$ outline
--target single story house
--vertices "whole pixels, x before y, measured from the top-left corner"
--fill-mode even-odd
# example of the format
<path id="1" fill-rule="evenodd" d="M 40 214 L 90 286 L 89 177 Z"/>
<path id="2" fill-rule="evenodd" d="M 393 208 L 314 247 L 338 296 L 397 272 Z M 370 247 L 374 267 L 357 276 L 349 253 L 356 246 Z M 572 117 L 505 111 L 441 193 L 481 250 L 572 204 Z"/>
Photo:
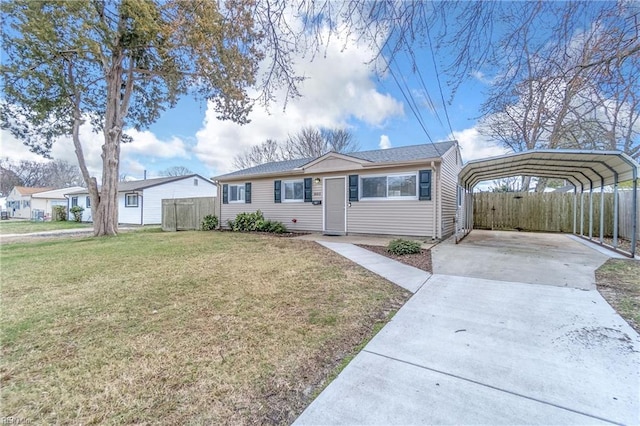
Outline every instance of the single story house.
<path id="1" fill-rule="evenodd" d="M 454 141 L 350 153 L 346 154 L 331 152 L 319 157 L 267 163 L 215 177 L 221 189 L 220 206 L 220 222 L 223 227 L 239 213 L 261 210 L 266 219 L 282 221 L 289 230 L 319 232 L 338 235 L 353 234 L 379 234 L 430 237 L 436 239 L 445 238 L 454 233 L 456 214 L 462 202 L 461 191 L 458 185 L 458 174 L 463 164 L 458 144 Z"/>
<path id="2" fill-rule="evenodd" d="M 123 182 L 119 182 L 118 189 L 118 222 L 124 224 L 148 225 L 153 224 L 161 224 L 162 216 L 162 199 L 185 198 L 216 197 L 217 193 L 217 186 L 208 179 L 196 174 L 182 176 L 174 176 Z M 74 206 L 80 206 L 84 208 L 83 215 L 83 221 L 92 222 L 91 201 L 87 188 L 81 191 L 77 191 L 66 194 L 68 201 L 68 211 Z M 70 213 L 69 219 L 73 218 Z"/>
<path id="3" fill-rule="evenodd" d="M 58 205 L 67 206 L 67 201 L 65 194 L 71 191 L 82 190 L 80 186 L 59 189 L 26 187 L 16 186 L 7 197 L 7 209 L 9 216 L 19 218 L 42 220 L 53 217 L 53 207 Z"/>

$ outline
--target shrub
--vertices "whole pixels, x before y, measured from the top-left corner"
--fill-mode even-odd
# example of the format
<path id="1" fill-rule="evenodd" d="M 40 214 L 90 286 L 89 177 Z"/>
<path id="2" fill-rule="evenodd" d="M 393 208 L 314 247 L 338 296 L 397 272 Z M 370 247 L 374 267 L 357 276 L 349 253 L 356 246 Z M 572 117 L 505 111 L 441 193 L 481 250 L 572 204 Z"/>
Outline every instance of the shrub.
<path id="1" fill-rule="evenodd" d="M 213 230 L 217 228 L 219 222 L 217 216 L 213 215 L 206 215 L 203 219 L 201 226 L 202 230 L 205 231 Z"/>
<path id="2" fill-rule="evenodd" d="M 283 233 L 287 231 L 285 226 L 280 222 L 268 220 L 265 220 L 262 212 L 259 210 L 252 213 L 239 213 L 233 221 L 229 220 L 227 222 L 230 229 L 237 232 L 248 232 L 253 231 L 275 233 Z"/>
<path id="3" fill-rule="evenodd" d="M 400 239 L 396 239 L 391 241 L 388 246 L 387 249 L 390 253 L 401 256 L 401 255 L 412 254 L 420 253 L 421 249 L 421 244 L 416 241 Z"/>
<path id="4" fill-rule="evenodd" d="M 84 210 L 84 208 L 80 206 L 75 206 L 71 207 L 70 212 L 72 213 L 74 221 L 77 222 L 81 222 L 82 220 L 82 214 Z"/>
<path id="5" fill-rule="evenodd" d="M 276 221 L 266 220 L 262 222 L 262 224 L 258 230 L 264 232 L 280 234 L 287 232 L 287 230 L 283 223 Z"/>
<path id="6" fill-rule="evenodd" d="M 264 221 L 264 217 L 261 211 L 259 210 L 253 213 L 242 212 L 238 214 L 233 222 L 229 222 L 231 229 L 234 231 L 246 232 L 251 231 L 256 231 L 257 229 L 258 222 Z"/>
<path id="7" fill-rule="evenodd" d="M 67 211 L 66 206 L 54 206 L 53 209 L 53 215 L 54 213 L 53 220 L 56 221 L 66 221 L 67 219 Z"/>

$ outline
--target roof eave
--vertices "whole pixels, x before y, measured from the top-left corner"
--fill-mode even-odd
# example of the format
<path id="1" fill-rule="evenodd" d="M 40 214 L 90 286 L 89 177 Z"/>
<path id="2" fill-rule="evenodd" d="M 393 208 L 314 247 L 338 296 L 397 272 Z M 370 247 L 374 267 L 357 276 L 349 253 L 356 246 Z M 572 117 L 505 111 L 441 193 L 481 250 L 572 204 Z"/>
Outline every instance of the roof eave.
<path id="1" fill-rule="evenodd" d="M 305 169 L 296 168 L 288 171 L 272 172 L 268 173 L 240 175 L 227 178 L 223 176 L 212 178 L 218 182 L 236 181 L 239 180 L 256 179 L 283 176 L 299 175 L 310 174 L 305 172 Z M 431 162 L 440 163 L 443 159 L 440 157 L 422 158 L 421 159 L 390 162 L 366 162 L 361 164 L 363 168 L 368 169 L 409 166 Z M 332 173 L 335 171 L 329 170 L 325 170 L 317 174 L 325 174 Z M 336 169 L 335 172 L 342 172 L 347 171 L 344 169 Z M 353 171 L 357 171 L 360 169 L 353 169 Z"/>

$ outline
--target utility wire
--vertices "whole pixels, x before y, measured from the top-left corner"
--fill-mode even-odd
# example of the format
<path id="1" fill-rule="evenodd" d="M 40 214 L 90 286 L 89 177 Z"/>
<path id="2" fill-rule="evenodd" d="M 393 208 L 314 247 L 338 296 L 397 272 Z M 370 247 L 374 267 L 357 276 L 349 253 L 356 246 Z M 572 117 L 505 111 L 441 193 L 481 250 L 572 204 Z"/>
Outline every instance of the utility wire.
<path id="1" fill-rule="evenodd" d="M 442 104 L 445 112 L 445 116 L 448 124 L 451 136 L 453 139 L 453 131 L 450 120 L 446 104 L 444 97 L 436 62 L 434 54 L 429 28 L 427 24 L 426 29 L 430 50 L 436 77 L 440 93 Z"/>

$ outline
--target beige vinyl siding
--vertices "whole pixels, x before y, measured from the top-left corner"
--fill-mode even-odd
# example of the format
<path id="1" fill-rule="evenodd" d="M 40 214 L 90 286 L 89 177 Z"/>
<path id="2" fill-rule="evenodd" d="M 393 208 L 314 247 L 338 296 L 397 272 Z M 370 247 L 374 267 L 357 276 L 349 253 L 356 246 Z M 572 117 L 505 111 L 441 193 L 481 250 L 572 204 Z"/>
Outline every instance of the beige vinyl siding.
<path id="1" fill-rule="evenodd" d="M 453 146 L 443 155 L 440 169 L 439 200 L 441 215 L 441 226 L 442 238 L 446 238 L 453 234 L 455 230 L 454 220 L 456 215 L 457 205 L 457 188 L 458 174 L 462 167 L 462 160 L 457 146 Z"/>
<path id="2" fill-rule="evenodd" d="M 251 181 L 251 204 L 235 203 L 221 204 L 221 225 L 226 228 L 228 220 L 233 220 L 238 213 L 261 210 L 266 219 L 280 221 L 291 231 L 307 231 L 322 232 L 322 205 L 314 205 L 310 202 L 290 202 L 274 203 L 274 180 L 298 180 L 308 176 L 302 177 L 284 177 L 243 181 L 223 182 L 230 184 L 243 184 Z M 322 183 L 317 184 L 313 183 L 311 192 L 322 192 Z M 296 219 L 295 224 L 291 219 Z"/>
<path id="3" fill-rule="evenodd" d="M 357 202 L 352 202 L 351 207 L 347 209 L 347 232 L 352 233 L 421 236 L 433 236 L 433 201 L 436 191 L 432 185 L 432 201 L 418 200 L 372 200 L 362 199 Z M 361 177 L 380 175 L 399 174 L 416 174 L 420 170 L 431 170 L 430 164 L 399 167 L 393 167 L 365 170 L 350 174 L 357 174 Z"/>
<path id="4" fill-rule="evenodd" d="M 433 236 L 433 201 L 405 200 L 364 200 L 351 203 L 351 207 L 347 209 L 347 233 L 354 233 L 399 235 L 416 236 Z"/>
<path id="5" fill-rule="evenodd" d="M 312 188 L 313 200 L 323 201 L 323 179 L 331 177 L 347 177 L 350 175 L 367 176 L 409 173 L 416 173 L 420 170 L 431 170 L 431 162 L 408 166 L 363 169 L 320 173 L 310 173 L 293 176 L 284 176 L 247 180 L 224 181 L 220 183 L 232 185 L 252 183 L 252 204 L 240 203 L 221 204 L 221 225 L 226 226 L 228 220 L 233 220 L 238 213 L 261 210 L 267 219 L 281 221 L 290 231 L 302 231 L 323 232 L 323 205 L 313 205 L 309 202 L 289 203 L 291 202 L 274 203 L 274 180 L 297 180 L 307 178 L 320 178 L 320 184 L 313 183 Z M 347 233 L 418 236 L 434 237 L 434 205 L 437 189 L 432 185 L 432 201 L 408 200 L 363 200 L 351 203 L 351 208 L 347 207 Z M 293 218 L 297 219 L 296 223 L 291 222 Z"/>

